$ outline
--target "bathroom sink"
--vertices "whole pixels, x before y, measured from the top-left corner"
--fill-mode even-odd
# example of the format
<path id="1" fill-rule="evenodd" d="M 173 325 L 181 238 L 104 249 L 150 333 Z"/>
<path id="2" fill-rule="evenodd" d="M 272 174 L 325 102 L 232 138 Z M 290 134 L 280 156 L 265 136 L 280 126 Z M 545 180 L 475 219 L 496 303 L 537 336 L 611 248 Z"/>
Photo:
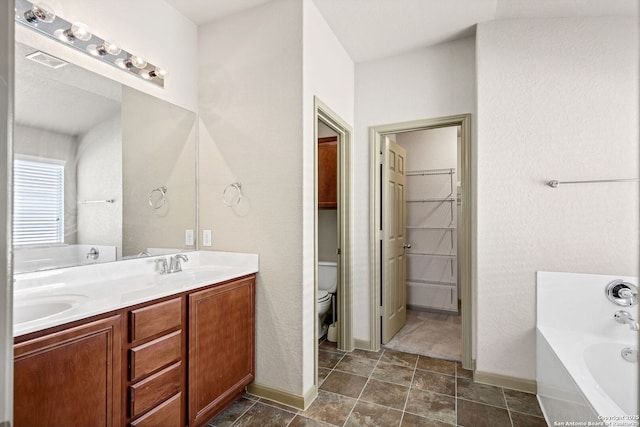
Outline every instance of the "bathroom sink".
<path id="1" fill-rule="evenodd" d="M 57 295 L 55 296 L 32 298 L 24 297 L 16 300 L 14 306 L 14 324 L 19 324 L 47 318 L 64 312 L 73 308 L 88 298 L 84 295 Z"/>

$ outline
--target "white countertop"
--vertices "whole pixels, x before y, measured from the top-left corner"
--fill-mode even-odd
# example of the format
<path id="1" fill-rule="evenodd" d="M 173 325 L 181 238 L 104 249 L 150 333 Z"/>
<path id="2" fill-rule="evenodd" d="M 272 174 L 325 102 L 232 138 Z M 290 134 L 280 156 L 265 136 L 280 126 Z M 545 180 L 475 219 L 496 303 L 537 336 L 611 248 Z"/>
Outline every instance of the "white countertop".
<path id="1" fill-rule="evenodd" d="M 184 271 L 161 275 L 157 270 L 154 260 L 161 257 L 150 257 L 125 261 L 59 269 L 14 275 L 14 323 L 13 332 L 15 337 L 164 297 L 258 272 L 259 263 L 258 254 L 252 254 L 206 251 L 184 252 L 190 260 L 181 264 Z"/>

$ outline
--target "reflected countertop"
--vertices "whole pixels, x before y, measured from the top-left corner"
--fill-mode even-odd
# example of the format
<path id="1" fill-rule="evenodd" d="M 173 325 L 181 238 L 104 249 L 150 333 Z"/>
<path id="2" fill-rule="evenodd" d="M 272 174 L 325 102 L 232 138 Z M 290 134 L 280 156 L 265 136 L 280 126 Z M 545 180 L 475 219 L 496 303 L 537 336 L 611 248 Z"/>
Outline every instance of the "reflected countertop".
<path id="1" fill-rule="evenodd" d="M 14 275 L 14 321 L 13 332 L 15 337 L 161 298 L 258 272 L 259 258 L 257 254 L 236 253 L 209 251 L 184 252 L 189 261 L 181 263 L 183 271 L 169 274 L 159 274 L 155 260 L 164 256 L 150 257 L 114 263 L 98 264 Z"/>

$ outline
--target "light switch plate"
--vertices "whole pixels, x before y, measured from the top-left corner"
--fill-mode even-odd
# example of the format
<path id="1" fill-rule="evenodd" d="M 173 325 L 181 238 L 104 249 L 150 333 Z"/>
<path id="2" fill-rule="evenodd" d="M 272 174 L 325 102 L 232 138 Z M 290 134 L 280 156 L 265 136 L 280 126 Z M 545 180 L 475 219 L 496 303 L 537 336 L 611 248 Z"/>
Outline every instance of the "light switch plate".
<path id="1" fill-rule="evenodd" d="M 203 246 L 207 247 L 211 247 L 212 245 L 212 237 L 211 230 L 203 230 Z"/>
<path id="2" fill-rule="evenodd" d="M 185 230 L 185 245 L 189 246 L 193 246 L 194 244 L 194 232 L 192 229 L 189 229 Z"/>

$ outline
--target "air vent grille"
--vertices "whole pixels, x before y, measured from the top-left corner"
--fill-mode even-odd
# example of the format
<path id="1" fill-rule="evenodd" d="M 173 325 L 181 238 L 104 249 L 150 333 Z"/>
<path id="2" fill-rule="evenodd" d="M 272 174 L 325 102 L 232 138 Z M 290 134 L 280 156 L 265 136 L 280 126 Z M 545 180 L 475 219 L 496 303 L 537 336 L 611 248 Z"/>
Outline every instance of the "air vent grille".
<path id="1" fill-rule="evenodd" d="M 40 51 L 36 51 L 26 56 L 26 58 L 50 68 L 57 69 L 69 64 L 65 61 Z"/>

